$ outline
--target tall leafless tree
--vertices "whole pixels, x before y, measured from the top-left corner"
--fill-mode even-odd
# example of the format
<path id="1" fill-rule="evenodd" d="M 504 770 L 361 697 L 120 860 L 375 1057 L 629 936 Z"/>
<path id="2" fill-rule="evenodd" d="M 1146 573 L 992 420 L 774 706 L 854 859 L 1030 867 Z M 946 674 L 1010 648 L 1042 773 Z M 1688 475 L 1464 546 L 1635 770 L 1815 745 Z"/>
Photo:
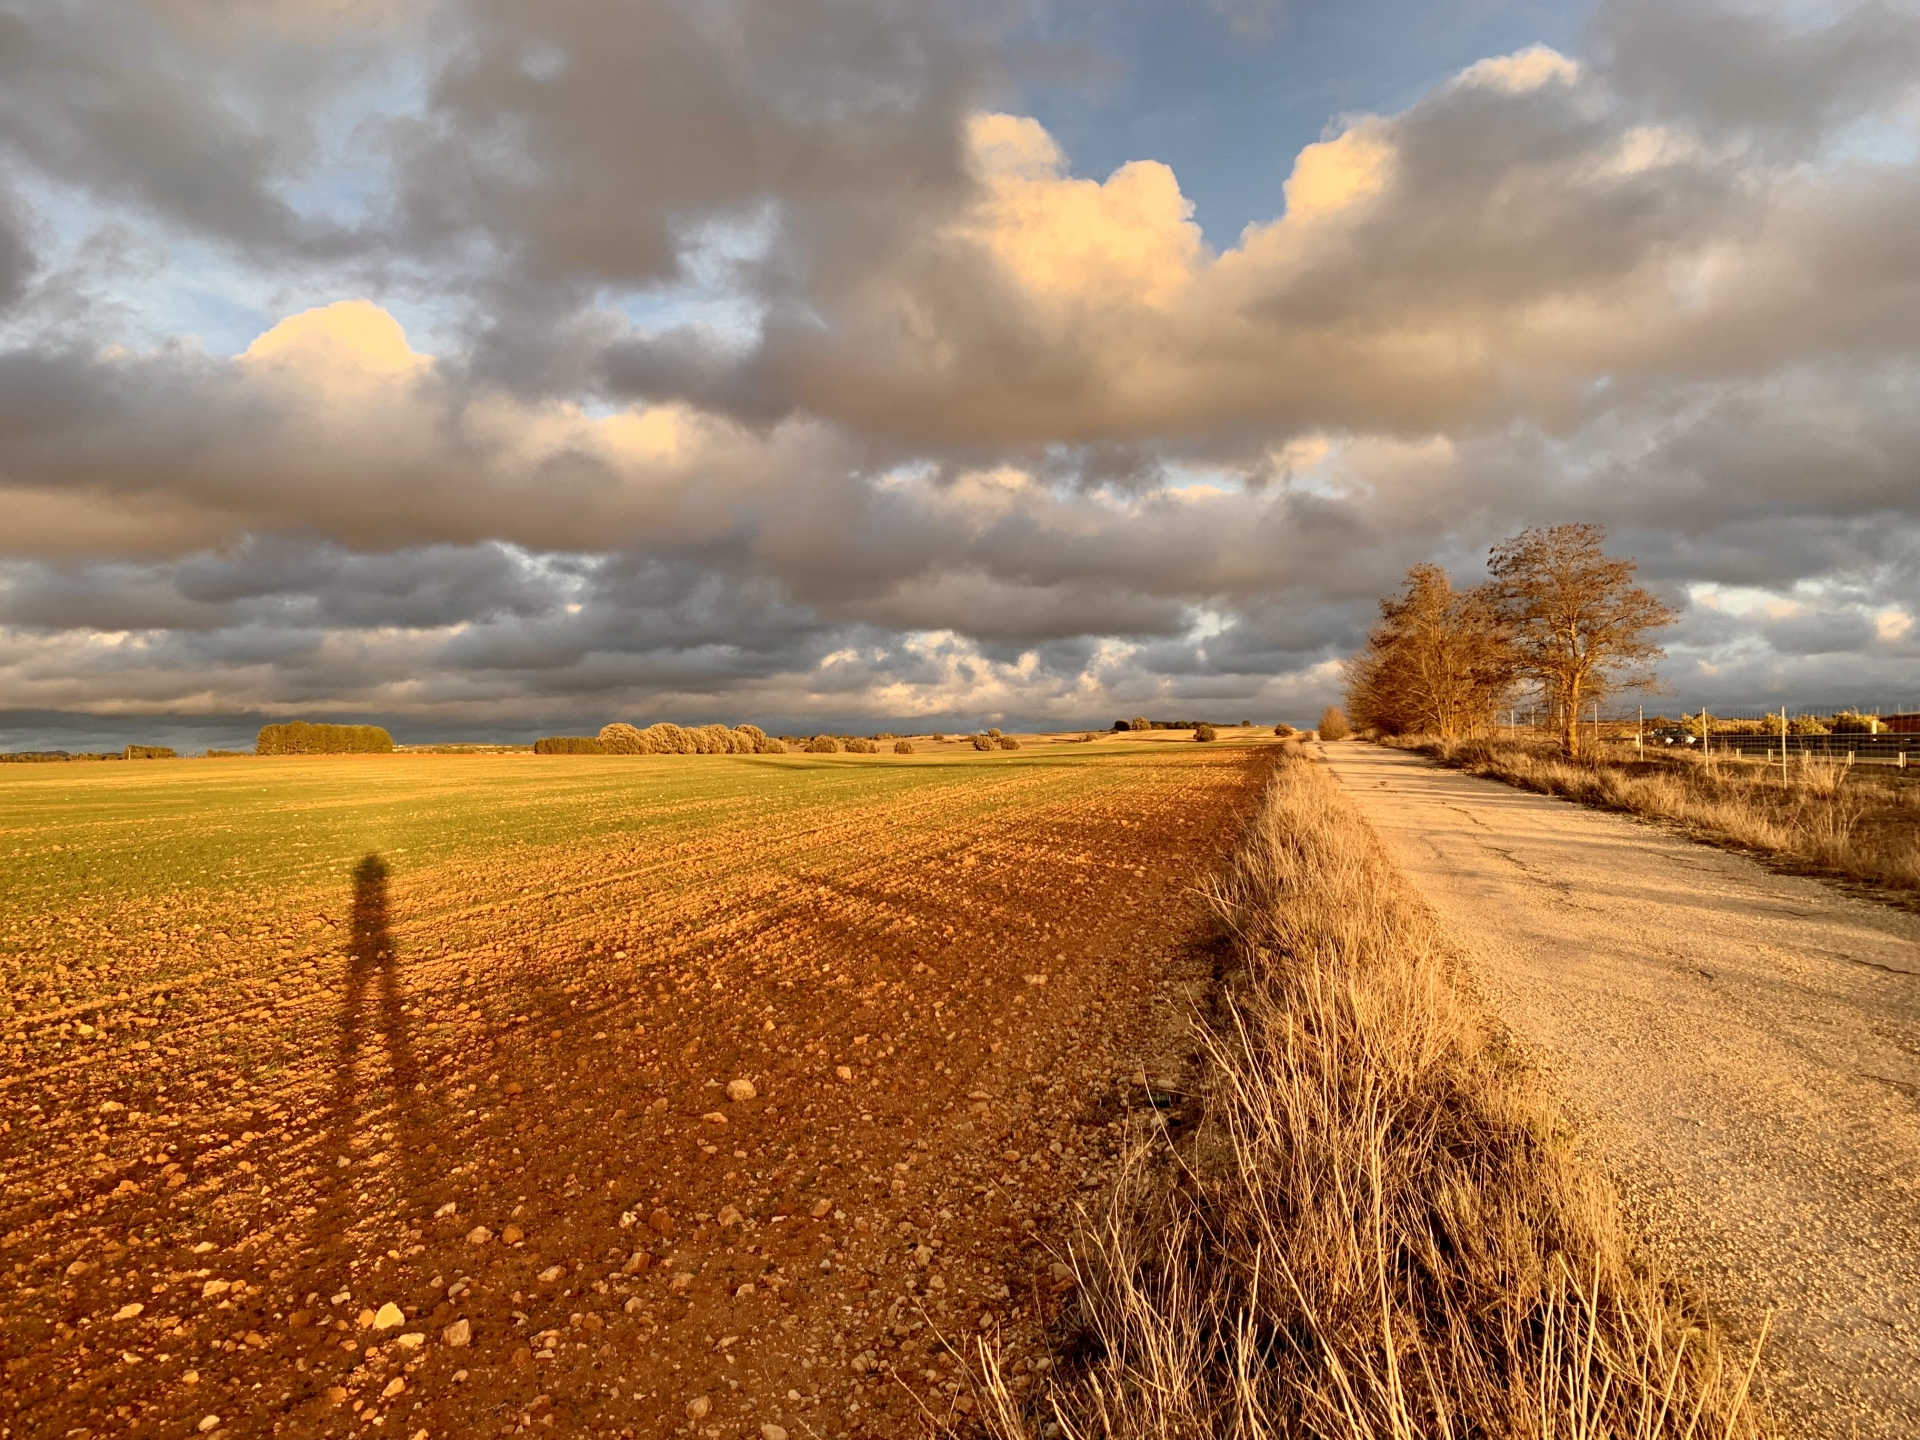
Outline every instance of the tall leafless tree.
<path id="1" fill-rule="evenodd" d="M 1579 717 L 1583 709 L 1617 691 L 1652 687 L 1652 666 L 1665 652 L 1648 639 L 1648 632 L 1673 623 L 1678 612 L 1634 582 L 1636 562 L 1604 554 L 1605 527 L 1592 523 L 1527 529 L 1492 549 L 1489 565 L 1499 613 L 1511 629 L 1513 650 L 1520 673 L 1538 683 L 1555 716 L 1564 753 L 1570 757 L 1579 755 Z"/>

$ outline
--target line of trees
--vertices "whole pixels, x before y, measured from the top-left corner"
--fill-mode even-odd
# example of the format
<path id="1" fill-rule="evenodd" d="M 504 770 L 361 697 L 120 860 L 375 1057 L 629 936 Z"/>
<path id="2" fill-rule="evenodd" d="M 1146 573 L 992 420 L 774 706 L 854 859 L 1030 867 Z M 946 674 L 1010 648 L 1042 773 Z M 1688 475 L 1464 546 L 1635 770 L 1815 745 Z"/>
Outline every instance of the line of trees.
<path id="1" fill-rule="evenodd" d="M 1535 688 L 1552 716 L 1564 754 L 1580 754 L 1579 715 L 1611 694 L 1653 686 L 1653 664 L 1665 654 L 1647 635 L 1677 619 L 1677 612 L 1634 581 L 1636 562 L 1604 553 L 1605 528 L 1591 523 L 1528 529 L 1492 548 L 1487 582 L 1463 590 L 1436 564 L 1415 565 L 1398 593 L 1385 599 L 1365 647 L 1346 663 L 1347 711 L 1356 726 L 1389 735 L 1425 734 L 1452 741 L 1484 732 L 1523 686 Z"/>
<path id="2" fill-rule="evenodd" d="M 282 724 L 269 724 L 259 730 L 255 748 L 258 755 L 289 755 L 367 753 L 390 753 L 394 747 L 390 734 L 383 727 L 360 725 L 315 724 L 302 721 L 295 721 Z"/>

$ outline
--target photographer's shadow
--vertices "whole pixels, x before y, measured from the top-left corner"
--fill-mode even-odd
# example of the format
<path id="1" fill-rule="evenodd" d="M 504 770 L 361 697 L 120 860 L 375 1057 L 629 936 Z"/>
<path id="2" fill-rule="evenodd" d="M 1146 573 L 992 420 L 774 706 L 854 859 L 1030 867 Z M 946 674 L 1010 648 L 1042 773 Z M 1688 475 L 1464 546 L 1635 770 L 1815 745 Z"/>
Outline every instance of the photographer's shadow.
<path id="1" fill-rule="evenodd" d="M 329 1163 L 340 1180 L 351 1179 L 363 1188 L 378 1183 L 380 1176 L 363 1173 L 376 1155 L 386 1155 L 381 1170 L 397 1169 L 396 1184 L 408 1198 L 419 1192 L 424 1176 L 420 1114 L 415 1088 L 422 1076 L 409 1036 L 397 949 L 392 930 L 389 866 L 378 853 L 368 853 L 353 870 L 346 980 L 338 1032 L 330 1126 Z M 385 1149 L 377 1141 L 357 1150 L 353 1141 L 364 1111 L 366 1120 L 390 1119 L 393 1132 Z M 384 1058 L 386 1075 L 378 1073 Z"/>

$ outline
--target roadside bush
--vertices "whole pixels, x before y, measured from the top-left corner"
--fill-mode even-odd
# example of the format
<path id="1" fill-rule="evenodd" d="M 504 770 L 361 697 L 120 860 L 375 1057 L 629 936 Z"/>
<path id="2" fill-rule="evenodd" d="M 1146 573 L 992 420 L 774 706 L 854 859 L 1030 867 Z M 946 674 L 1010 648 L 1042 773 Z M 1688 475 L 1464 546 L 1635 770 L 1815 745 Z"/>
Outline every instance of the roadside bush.
<path id="1" fill-rule="evenodd" d="M 1217 738 L 1216 728 L 1210 724 L 1201 723 L 1194 726 L 1194 737 L 1197 742 L 1214 742 Z"/>
<path id="2" fill-rule="evenodd" d="M 910 755 L 915 753 L 914 745 L 908 740 L 904 739 L 897 739 L 893 746 L 893 753 L 903 755 Z"/>
<path id="3" fill-rule="evenodd" d="M 992 751 L 995 747 L 995 741 L 987 735 L 976 735 L 970 738 L 970 743 L 976 751 Z"/>
<path id="4" fill-rule="evenodd" d="M 804 747 L 804 752 L 814 754 L 830 754 L 839 753 L 841 749 L 840 742 L 835 737 L 828 735 L 816 735 L 809 740 Z"/>
<path id="5" fill-rule="evenodd" d="M 573 755 L 588 754 L 595 755 L 607 753 L 607 748 L 599 738 L 576 736 L 557 736 L 538 739 L 534 744 L 534 753 L 538 755 Z"/>
<path id="6" fill-rule="evenodd" d="M 1336 741 L 1347 738 L 1352 732 L 1345 713 L 1337 706 L 1329 706 L 1323 713 L 1318 728 L 1318 735 L 1321 740 Z"/>
<path id="7" fill-rule="evenodd" d="M 862 754 L 873 754 L 878 753 L 876 744 L 870 740 L 858 737 L 852 737 L 845 741 L 845 749 L 847 753 Z"/>
<path id="8" fill-rule="evenodd" d="M 368 753 L 390 753 L 393 749 L 392 737 L 383 727 L 365 725 L 312 724 L 302 721 L 266 725 L 258 732 L 255 752 L 260 755 L 290 755 Z"/>
<path id="9" fill-rule="evenodd" d="M 157 746 L 127 745 L 122 752 L 122 759 L 129 760 L 168 759 L 178 758 L 176 750 L 169 747 Z"/>
<path id="10" fill-rule="evenodd" d="M 996 732 L 994 736 L 994 742 L 1001 750 L 1016 750 L 1020 748 L 1020 742 L 1012 736 L 1001 735 Z"/>

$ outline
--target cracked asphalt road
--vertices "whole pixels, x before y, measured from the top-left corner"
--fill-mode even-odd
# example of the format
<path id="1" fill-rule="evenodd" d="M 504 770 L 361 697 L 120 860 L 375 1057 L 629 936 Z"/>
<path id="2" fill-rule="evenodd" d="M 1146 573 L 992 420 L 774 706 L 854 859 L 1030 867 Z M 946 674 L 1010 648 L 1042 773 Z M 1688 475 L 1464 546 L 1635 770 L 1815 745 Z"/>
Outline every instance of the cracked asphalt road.
<path id="1" fill-rule="evenodd" d="M 1633 820 L 1436 768 L 1418 756 L 1356 742 L 1317 747 L 1410 878 L 1454 933 L 1485 999 L 1553 1080 L 1592 1155 L 1616 1179 L 1633 1220 L 1661 1255 L 1693 1280 L 1737 1343 L 1752 1344 L 1772 1315 L 1761 1371 L 1764 1394 L 1789 1436 L 1920 1436 L 1920 919 Z"/>

